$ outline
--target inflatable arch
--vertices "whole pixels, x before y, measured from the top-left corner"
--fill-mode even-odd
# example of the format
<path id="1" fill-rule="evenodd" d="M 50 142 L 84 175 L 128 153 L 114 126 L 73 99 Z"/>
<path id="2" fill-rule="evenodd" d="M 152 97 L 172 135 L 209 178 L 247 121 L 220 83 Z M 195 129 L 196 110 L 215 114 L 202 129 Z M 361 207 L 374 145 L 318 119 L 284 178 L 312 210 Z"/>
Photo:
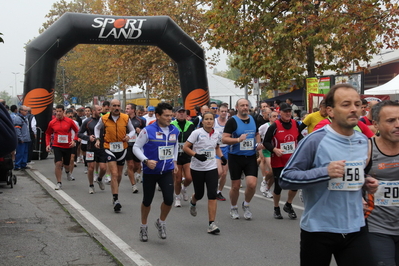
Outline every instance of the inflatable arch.
<path id="1" fill-rule="evenodd" d="M 209 103 L 209 94 L 203 49 L 182 30 L 169 16 L 146 16 L 128 17 L 70 13 L 66 13 L 43 33 L 32 41 L 27 47 L 26 52 L 24 92 L 23 104 L 32 108 L 32 112 L 36 117 L 38 127 L 45 131 L 52 116 L 56 70 L 59 59 L 78 44 L 101 44 L 124 45 L 153 45 L 158 47 L 177 63 L 181 87 L 182 96 L 185 108 L 192 110 L 195 105 L 203 105 Z M 38 150 L 44 153 L 42 157 L 47 157 L 45 150 L 45 142 Z"/>

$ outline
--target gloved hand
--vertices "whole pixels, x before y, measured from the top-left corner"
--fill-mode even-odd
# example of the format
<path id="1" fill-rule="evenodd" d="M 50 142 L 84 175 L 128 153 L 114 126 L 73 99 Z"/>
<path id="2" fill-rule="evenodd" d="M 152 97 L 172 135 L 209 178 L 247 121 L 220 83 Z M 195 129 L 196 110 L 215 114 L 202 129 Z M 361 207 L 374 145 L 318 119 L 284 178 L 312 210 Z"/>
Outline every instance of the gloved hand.
<path id="1" fill-rule="evenodd" d="M 222 163 L 221 161 L 221 165 L 223 165 L 223 166 L 227 164 L 227 160 L 223 155 L 221 158 Z"/>
<path id="2" fill-rule="evenodd" d="M 200 154 L 196 153 L 194 156 L 194 157 L 203 162 L 207 160 L 207 156 L 204 154 Z"/>

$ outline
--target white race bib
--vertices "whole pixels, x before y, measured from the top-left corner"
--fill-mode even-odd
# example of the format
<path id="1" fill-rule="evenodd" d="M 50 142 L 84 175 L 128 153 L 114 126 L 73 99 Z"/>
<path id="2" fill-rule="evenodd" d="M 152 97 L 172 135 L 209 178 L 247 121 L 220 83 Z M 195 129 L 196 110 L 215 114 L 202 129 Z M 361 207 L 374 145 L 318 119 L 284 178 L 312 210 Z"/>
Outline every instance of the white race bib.
<path id="1" fill-rule="evenodd" d="M 183 149 L 184 143 L 178 143 L 178 151 L 179 153 L 183 153 L 184 152 Z"/>
<path id="2" fill-rule="evenodd" d="M 240 142 L 240 150 L 254 150 L 254 138 L 248 138 L 250 139 L 246 139 Z"/>
<path id="3" fill-rule="evenodd" d="M 158 156 L 159 160 L 164 160 L 173 159 L 174 155 L 174 146 L 159 146 L 158 149 Z"/>
<path id="4" fill-rule="evenodd" d="M 364 183 L 364 169 L 362 161 L 347 161 L 345 164 L 345 175 L 341 178 L 332 178 L 329 180 L 328 187 L 329 190 L 350 191 L 357 191 L 361 189 Z"/>
<path id="5" fill-rule="evenodd" d="M 281 143 L 280 146 L 283 151 L 283 154 L 290 154 L 294 153 L 296 147 L 295 146 L 295 141 L 290 141 L 292 142 Z"/>
<path id="6" fill-rule="evenodd" d="M 93 161 L 94 159 L 94 152 L 88 152 L 87 150 L 86 155 L 86 160 L 89 161 Z"/>
<path id="7" fill-rule="evenodd" d="M 379 181 L 379 186 L 377 191 L 374 195 L 374 201 L 375 205 L 384 206 L 399 206 L 399 181 Z"/>
<path id="8" fill-rule="evenodd" d="M 68 135 L 58 135 L 58 143 L 68 143 Z"/>
<path id="9" fill-rule="evenodd" d="M 110 151 L 115 152 L 122 152 L 124 149 L 123 142 L 112 142 L 108 145 L 110 145 Z"/>
<path id="10" fill-rule="evenodd" d="M 215 159 L 215 150 L 213 149 L 202 149 L 198 152 L 201 154 L 205 154 L 207 156 L 207 160 L 211 160 Z"/>

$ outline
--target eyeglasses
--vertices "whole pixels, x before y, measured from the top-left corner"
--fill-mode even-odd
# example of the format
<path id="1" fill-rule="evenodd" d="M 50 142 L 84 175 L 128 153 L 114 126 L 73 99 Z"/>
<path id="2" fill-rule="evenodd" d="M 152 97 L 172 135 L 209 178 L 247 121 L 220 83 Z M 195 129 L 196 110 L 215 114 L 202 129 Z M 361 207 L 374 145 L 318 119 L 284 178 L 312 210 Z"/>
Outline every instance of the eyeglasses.
<path id="1" fill-rule="evenodd" d="M 211 109 L 217 110 L 219 108 L 217 107 L 211 107 Z"/>

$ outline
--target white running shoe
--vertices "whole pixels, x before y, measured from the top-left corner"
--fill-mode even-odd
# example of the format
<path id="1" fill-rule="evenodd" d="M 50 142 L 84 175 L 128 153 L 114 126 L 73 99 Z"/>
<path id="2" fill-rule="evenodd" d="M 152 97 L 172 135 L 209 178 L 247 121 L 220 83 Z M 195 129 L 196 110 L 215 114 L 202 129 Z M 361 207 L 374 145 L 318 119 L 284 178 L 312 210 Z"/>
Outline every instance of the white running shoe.
<path id="1" fill-rule="evenodd" d="M 89 167 L 85 166 L 84 174 L 87 174 L 88 172 L 88 168 Z"/>
<path id="2" fill-rule="evenodd" d="M 265 196 L 267 198 L 273 198 L 273 194 L 274 193 L 270 192 L 270 190 L 266 190 L 266 191 L 262 193 L 264 197 Z"/>
<path id="3" fill-rule="evenodd" d="M 218 234 L 220 233 L 220 229 L 218 228 L 214 222 L 212 222 L 208 227 L 208 233 L 211 234 Z"/>
<path id="4" fill-rule="evenodd" d="M 160 222 L 158 218 L 157 221 L 156 220 L 155 225 L 158 230 L 158 234 L 159 238 L 164 239 L 168 238 L 167 237 L 166 232 L 166 226 L 165 222 L 161 223 Z"/>
<path id="5" fill-rule="evenodd" d="M 104 183 L 107 185 L 110 185 L 111 183 L 111 177 L 108 175 L 106 175 L 104 179 Z"/>
<path id="6" fill-rule="evenodd" d="M 94 186 L 89 186 L 89 194 L 94 194 L 95 192 Z"/>
<path id="7" fill-rule="evenodd" d="M 186 188 L 185 187 L 184 189 L 182 184 L 181 193 L 183 197 L 183 200 L 186 201 L 188 201 L 189 197 L 187 193 Z"/>
<path id="8" fill-rule="evenodd" d="M 138 189 L 136 185 L 132 185 L 132 192 L 134 193 L 138 193 Z"/>
<path id="9" fill-rule="evenodd" d="M 138 184 L 142 182 L 141 178 L 141 174 L 139 173 L 134 173 L 134 177 L 135 177 L 136 184 Z"/>
<path id="10" fill-rule="evenodd" d="M 264 193 L 264 191 L 265 193 L 267 189 L 267 185 L 265 180 L 264 179 L 261 183 L 260 190 L 260 192 Z"/>
<path id="11" fill-rule="evenodd" d="M 101 190 L 105 190 L 105 186 L 102 180 L 100 181 L 98 180 L 96 181 L 99 186 Z"/>
<path id="12" fill-rule="evenodd" d="M 148 227 L 145 225 L 140 227 L 140 232 L 139 237 L 140 241 L 145 242 L 149 241 L 148 240 Z"/>
<path id="13" fill-rule="evenodd" d="M 99 174 L 98 173 L 94 173 L 93 177 L 93 181 L 96 182 L 99 176 Z"/>
<path id="14" fill-rule="evenodd" d="M 191 199 L 190 201 L 190 214 L 195 217 L 197 214 L 196 206 L 195 206 L 191 203 Z"/>
<path id="15" fill-rule="evenodd" d="M 60 190 L 62 188 L 62 184 L 58 182 L 55 187 L 55 190 Z"/>
<path id="16" fill-rule="evenodd" d="M 242 208 L 244 212 L 244 217 L 247 221 L 248 220 L 252 219 L 252 211 L 251 213 L 250 208 L 249 206 L 245 206 L 244 203 L 243 201 Z"/>
<path id="17" fill-rule="evenodd" d="M 70 181 L 74 181 L 75 179 L 72 175 L 71 173 L 67 173 L 67 180 Z"/>
<path id="18" fill-rule="evenodd" d="M 173 206 L 177 207 L 181 207 L 181 200 L 180 195 L 176 195 L 175 198 L 175 205 Z"/>
<path id="19" fill-rule="evenodd" d="M 238 213 L 238 208 L 231 208 L 230 213 L 230 217 L 233 219 L 239 219 L 240 217 Z"/>

